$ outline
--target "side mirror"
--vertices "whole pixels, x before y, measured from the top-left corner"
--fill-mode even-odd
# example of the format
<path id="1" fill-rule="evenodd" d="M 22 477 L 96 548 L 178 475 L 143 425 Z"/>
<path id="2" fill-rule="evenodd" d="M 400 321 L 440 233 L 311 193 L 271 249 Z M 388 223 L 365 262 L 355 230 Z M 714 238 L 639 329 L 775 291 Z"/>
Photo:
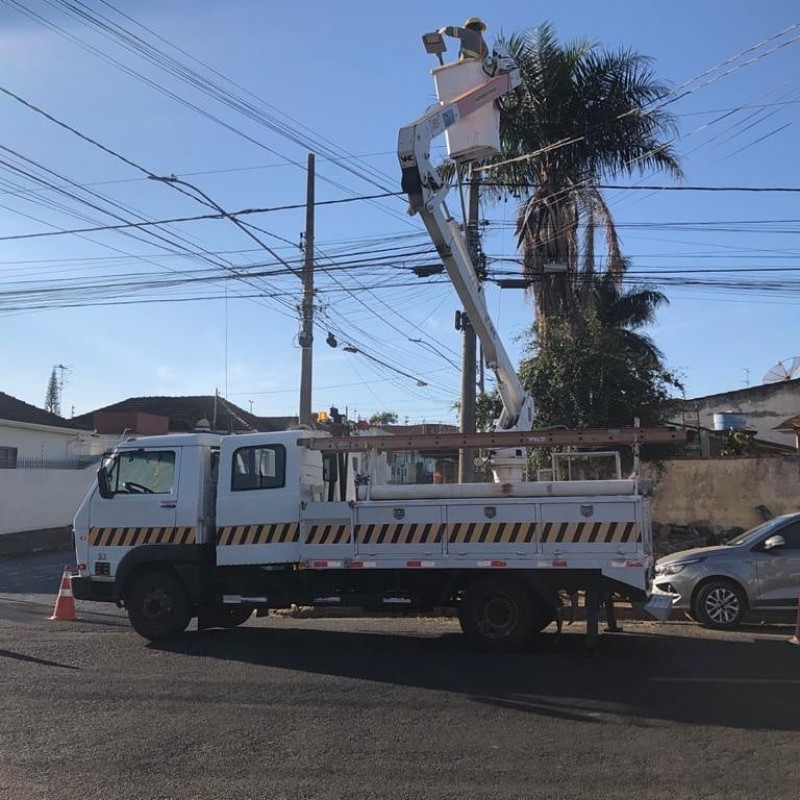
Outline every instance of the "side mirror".
<path id="1" fill-rule="evenodd" d="M 778 534 L 769 537 L 764 541 L 762 546 L 765 551 L 767 551 L 782 547 L 784 547 L 786 544 L 784 537 Z"/>
<path id="2" fill-rule="evenodd" d="M 106 466 L 101 466 L 98 470 L 97 475 L 98 489 L 101 496 L 105 499 L 109 499 L 113 498 L 114 494 L 110 486 L 108 478 L 108 472 Z"/>

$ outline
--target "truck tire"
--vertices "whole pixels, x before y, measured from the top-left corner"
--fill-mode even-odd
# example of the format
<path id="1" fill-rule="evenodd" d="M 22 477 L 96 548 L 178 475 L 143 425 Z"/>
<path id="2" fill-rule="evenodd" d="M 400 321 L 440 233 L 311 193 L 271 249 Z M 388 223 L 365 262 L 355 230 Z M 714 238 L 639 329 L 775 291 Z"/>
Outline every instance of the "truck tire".
<path id="1" fill-rule="evenodd" d="M 223 628 L 234 628 L 243 624 L 250 619 L 255 609 L 253 605 L 221 605 L 216 607 L 214 616 L 215 626 Z"/>
<path id="2" fill-rule="evenodd" d="M 489 652 L 508 652 L 518 649 L 532 638 L 540 621 L 535 618 L 533 598 L 522 584 L 514 578 L 495 576 L 481 579 L 468 588 L 459 608 L 459 620 L 464 635 L 471 647 Z"/>
<path id="3" fill-rule="evenodd" d="M 730 580 L 718 579 L 705 583 L 697 592 L 692 604 L 692 617 L 705 627 L 722 630 L 736 628 L 742 620 L 747 610 L 747 602 L 745 594 L 739 586 Z"/>
<path id="4" fill-rule="evenodd" d="M 191 612 L 188 598 L 182 582 L 171 573 L 163 571 L 147 572 L 136 579 L 125 599 L 125 604 L 131 625 L 140 635 L 149 640 L 159 640 L 173 638 L 185 630 L 191 617 Z"/>

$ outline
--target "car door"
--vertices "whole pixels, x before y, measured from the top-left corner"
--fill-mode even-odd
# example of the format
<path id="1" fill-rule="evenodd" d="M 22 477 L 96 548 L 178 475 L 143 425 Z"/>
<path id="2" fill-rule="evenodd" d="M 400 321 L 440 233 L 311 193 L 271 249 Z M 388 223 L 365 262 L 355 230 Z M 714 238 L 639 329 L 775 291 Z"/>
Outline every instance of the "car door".
<path id="1" fill-rule="evenodd" d="M 792 606 L 797 602 L 800 585 L 800 522 L 794 522 L 768 535 L 766 539 L 776 535 L 783 536 L 786 545 L 767 550 L 763 550 L 763 542 L 753 549 L 756 563 L 757 589 L 756 604 L 760 606 Z"/>

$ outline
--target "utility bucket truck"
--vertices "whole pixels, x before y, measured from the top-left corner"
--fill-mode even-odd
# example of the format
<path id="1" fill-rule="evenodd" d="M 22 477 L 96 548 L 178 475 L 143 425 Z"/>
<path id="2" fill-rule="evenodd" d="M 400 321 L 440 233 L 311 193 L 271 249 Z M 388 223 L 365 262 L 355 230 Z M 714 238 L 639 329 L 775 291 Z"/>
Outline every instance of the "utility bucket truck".
<path id="1" fill-rule="evenodd" d="M 444 205 L 446 187 L 429 160 L 430 141 L 515 88 L 515 72 L 468 63 L 471 84 L 399 133 L 399 158 L 411 212 L 420 214 L 482 343 L 505 406 L 497 431 L 489 434 L 448 434 L 436 437 L 367 436 L 335 437 L 309 430 L 222 436 L 207 432 L 139 438 L 121 443 L 105 460 L 73 523 L 79 572 L 72 581 L 76 598 L 124 605 L 134 628 L 148 640 L 177 636 L 195 616 L 199 627 L 235 627 L 256 614 L 294 605 L 360 607 L 370 611 L 415 612 L 447 607 L 457 609 L 463 632 L 473 646 L 496 652 L 518 648 L 554 619 L 560 592 L 587 591 L 588 644 L 596 644 L 598 604 L 611 593 L 633 601 L 648 601 L 653 558 L 647 482 L 637 480 L 522 482 L 525 448 L 568 443 L 598 445 L 677 441 L 681 434 L 667 429 L 634 429 L 611 431 L 533 431 L 532 405 L 491 322 L 461 230 Z M 482 484 L 382 485 L 377 481 L 376 454 L 390 450 L 453 449 L 476 446 L 493 450 L 497 482 Z M 496 129 L 485 144 L 470 131 L 448 140 L 467 142 L 460 159 L 486 155 Z"/>

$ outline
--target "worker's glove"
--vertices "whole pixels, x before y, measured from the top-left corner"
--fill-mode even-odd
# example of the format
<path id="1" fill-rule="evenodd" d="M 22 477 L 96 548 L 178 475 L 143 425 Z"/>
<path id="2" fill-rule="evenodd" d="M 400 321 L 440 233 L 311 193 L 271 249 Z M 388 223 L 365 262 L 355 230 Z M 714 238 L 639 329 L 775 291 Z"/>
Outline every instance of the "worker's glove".
<path id="1" fill-rule="evenodd" d="M 442 27 L 438 29 L 438 33 L 443 36 L 447 34 L 446 33 L 447 28 L 446 27 Z"/>

